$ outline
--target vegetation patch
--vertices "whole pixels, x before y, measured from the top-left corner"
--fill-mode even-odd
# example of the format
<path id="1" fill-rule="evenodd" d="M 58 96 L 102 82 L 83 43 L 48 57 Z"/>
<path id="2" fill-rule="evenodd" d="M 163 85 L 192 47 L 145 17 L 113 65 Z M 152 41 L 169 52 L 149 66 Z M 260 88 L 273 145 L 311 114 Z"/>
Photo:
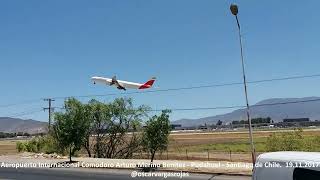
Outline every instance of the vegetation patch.
<path id="1" fill-rule="evenodd" d="M 28 141 L 20 141 L 16 142 L 16 148 L 18 151 L 19 152 L 32 152 L 36 153 L 43 152 L 47 154 L 50 154 L 55 152 L 59 152 L 59 150 L 57 148 L 56 143 L 53 137 L 49 135 L 45 136 L 39 137 L 36 137 Z"/>

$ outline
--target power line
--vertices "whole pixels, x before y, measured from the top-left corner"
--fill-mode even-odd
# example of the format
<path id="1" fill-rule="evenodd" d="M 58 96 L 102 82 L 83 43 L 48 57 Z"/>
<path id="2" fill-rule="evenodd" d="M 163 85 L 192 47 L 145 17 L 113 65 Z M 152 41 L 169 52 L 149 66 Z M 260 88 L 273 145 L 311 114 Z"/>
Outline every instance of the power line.
<path id="1" fill-rule="evenodd" d="M 320 77 L 320 74 L 315 74 L 311 75 L 306 75 L 296 76 L 292 76 L 280 78 L 267 79 L 263 80 L 249 81 L 246 83 L 253 83 L 251 84 L 256 83 L 268 82 L 277 81 L 289 80 L 298 79 L 311 78 L 316 77 Z"/>
<path id="2" fill-rule="evenodd" d="M 14 118 L 23 116 L 28 115 L 34 114 L 40 112 L 44 110 L 40 109 L 40 111 L 38 108 L 37 110 L 27 111 L 25 111 L 17 113 L 10 115 L 4 116 L 7 117 Z"/>
<path id="3" fill-rule="evenodd" d="M 164 92 L 172 91 L 189 90 L 196 89 L 209 88 L 222 87 L 227 86 L 242 85 L 242 82 L 236 82 L 232 83 L 226 83 L 216 84 L 197 86 L 186 87 L 174 88 L 163 89 L 153 90 L 143 91 L 127 92 L 119 93 L 99 94 L 86 95 L 70 96 L 65 96 L 55 97 L 52 99 L 65 99 L 73 97 L 82 98 L 96 97 L 113 96 L 122 95 L 143 94 L 149 93 Z M 249 84 L 255 84 L 268 82 L 279 81 L 289 80 L 300 79 L 311 78 L 320 77 L 320 74 L 315 74 L 311 75 L 292 76 L 277 78 L 260 80 L 250 81 L 246 82 Z M 40 98 L 38 99 L 28 100 L 17 103 L 8 104 L 0 105 L 0 108 L 5 108 L 19 105 L 28 104 L 36 102 L 40 102 L 42 100 L 47 98 Z"/>
<path id="4" fill-rule="evenodd" d="M 187 108 L 172 108 L 174 109 L 166 108 L 172 111 L 191 111 L 206 110 L 212 110 L 227 109 L 243 108 L 246 106 L 222 106 L 218 107 L 203 107 Z M 166 110 L 164 109 L 150 109 L 152 110 L 148 110 L 152 112 L 152 111 L 156 111 L 155 112 Z"/>
<path id="5" fill-rule="evenodd" d="M 247 106 L 241 105 L 238 105 L 234 106 L 226 106 L 208 107 L 203 107 L 185 108 L 171 108 L 173 109 L 167 108 L 168 109 L 169 109 L 173 111 L 191 111 L 204 110 L 208 110 L 227 109 L 233 109 L 240 108 L 244 108 Z M 271 106 L 278 105 L 284 105 L 291 104 L 304 103 L 320 101 L 320 98 L 314 98 L 316 99 L 303 100 L 291 101 L 287 102 L 269 103 L 260 104 L 252 105 L 251 107 Z M 11 118 L 23 116 L 32 114 L 37 113 L 43 111 L 42 109 L 36 109 L 38 110 L 27 111 L 16 113 L 15 114 L 6 116 L 7 117 L 11 117 Z M 166 109 L 151 109 L 153 110 L 148 110 L 151 111 L 162 111 Z M 64 109 L 64 107 L 60 108 L 63 109 Z"/>
<path id="6" fill-rule="evenodd" d="M 203 107 L 185 108 L 171 108 L 173 109 L 167 108 L 165 108 L 170 110 L 173 111 L 192 111 L 205 110 L 209 110 L 228 109 L 233 109 L 240 108 L 244 108 L 247 106 L 241 105 L 238 105 L 234 106 L 225 106 L 207 107 Z M 313 98 L 315 99 L 303 100 L 292 101 L 286 102 L 270 103 L 258 104 L 250 106 L 251 107 L 260 107 L 265 106 L 284 105 L 291 104 L 304 103 L 320 101 L 320 98 Z M 10 118 L 17 117 L 33 114 L 42 111 L 42 108 L 41 110 L 37 110 L 27 111 L 16 113 L 12 115 L 6 116 L 7 117 L 12 117 Z M 164 109 L 153 109 L 151 110 L 147 110 L 151 112 L 156 112 L 166 110 Z M 62 107 L 59 109 L 64 109 L 64 107 Z"/>
<path id="7" fill-rule="evenodd" d="M 251 107 L 267 106 L 280 105 L 293 104 L 300 103 L 304 103 L 313 102 L 320 101 L 320 98 L 314 98 L 316 99 L 302 100 L 296 101 L 286 102 L 272 103 L 268 103 L 262 104 L 252 105 Z"/>
<path id="8" fill-rule="evenodd" d="M 203 107 L 185 108 L 171 108 L 173 109 L 168 108 L 166 109 L 170 109 L 172 111 L 189 111 L 208 110 L 229 109 L 244 108 L 247 106 L 241 105 L 237 105 L 235 106 L 226 106 L 208 107 Z M 268 106 L 281 105 L 304 103 L 320 101 L 320 98 L 314 98 L 316 99 L 302 100 L 292 101 L 286 102 L 270 103 L 258 104 L 250 106 L 253 108 L 254 107 Z M 27 111 L 21 112 L 6 116 L 4 117 L 7 117 L 14 118 L 37 113 L 43 111 L 43 109 L 35 109 L 37 110 Z M 153 109 L 148 111 L 152 112 L 156 112 L 166 110 L 164 109 Z M 60 108 L 63 109 L 64 109 L 64 107 Z"/>
<path id="9" fill-rule="evenodd" d="M 247 106 L 243 105 L 237 105 L 235 106 L 227 106 L 209 107 L 204 107 L 186 108 L 172 108 L 174 109 L 166 108 L 174 111 L 189 111 L 206 110 L 210 110 L 225 109 L 229 109 L 244 108 Z M 249 106 L 251 107 L 257 107 L 266 106 L 283 105 L 291 104 L 304 103 L 320 101 L 320 98 L 314 98 L 316 99 L 303 100 L 291 101 L 287 102 L 269 103 L 259 104 Z M 151 109 L 153 110 L 148 110 L 151 111 L 162 111 L 166 109 Z"/>
<path id="10" fill-rule="evenodd" d="M 146 111 L 153 112 L 160 112 L 164 110 L 179 111 L 193 111 L 210 110 L 216 110 L 231 109 L 244 108 L 247 106 L 243 105 L 236 105 L 232 106 L 225 106 L 207 107 L 202 107 L 184 108 L 173 108 L 155 109 L 151 109 Z M 250 108 L 265 106 L 283 105 L 291 104 L 304 103 L 320 101 L 320 98 L 313 98 L 315 99 L 303 100 L 291 101 L 287 102 L 269 103 L 259 104 L 249 106 L 252 107 Z M 55 107 L 61 109 L 65 109 L 65 107 Z"/>
<path id="11" fill-rule="evenodd" d="M 21 105 L 35 103 L 36 102 L 40 102 L 41 99 L 34 99 L 32 100 L 27 100 L 15 103 L 8 104 L 0 105 L 0 108 L 5 108 L 13 106 Z"/>
<path id="12" fill-rule="evenodd" d="M 142 91 L 128 92 L 118 93 L 100 94 L 84 95 L 72 96 L 68 96 L 54 97 L 54 99 L 65 99 L 73 97 L 76 98 L 82 98 L 97 97 L 112 96 L 123 95 L 142 94 L 160 92 L 177 91 L 184 90 L 188 90 L 197 89 L 208 88 L 221 87 L 238 85 L 242 85 L 244 83 L 240 82 L 236 82 L 232 83 L 227 83 L 215 84 L 198 86 L 184 87 L 177 88 L 173 88 L 154 90 Z M 260 80 L 250 81 L 246 82 L 249 84 L 254 84 L 267 82 L 280 81 L 289 80 L 300 79 L 309 78 L 320 77 L 320 74 L 315 74 L 311 75 L 291 76 L 286 77 L 269 79 Z"/>

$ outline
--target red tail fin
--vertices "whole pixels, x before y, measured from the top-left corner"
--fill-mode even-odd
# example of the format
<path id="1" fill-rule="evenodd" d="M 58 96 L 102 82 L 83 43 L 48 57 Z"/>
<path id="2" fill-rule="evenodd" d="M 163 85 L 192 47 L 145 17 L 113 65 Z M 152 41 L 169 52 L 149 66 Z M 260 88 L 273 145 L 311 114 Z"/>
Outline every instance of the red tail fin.
<path id="1" fill-rule="evenodd" d="M 156 78 L 152 78 L 152 79 L 146 82 L 146 83 L 139 87 L 139 89 L 144 89 L 152 87 L 152 86 L 154 83 Z"/>

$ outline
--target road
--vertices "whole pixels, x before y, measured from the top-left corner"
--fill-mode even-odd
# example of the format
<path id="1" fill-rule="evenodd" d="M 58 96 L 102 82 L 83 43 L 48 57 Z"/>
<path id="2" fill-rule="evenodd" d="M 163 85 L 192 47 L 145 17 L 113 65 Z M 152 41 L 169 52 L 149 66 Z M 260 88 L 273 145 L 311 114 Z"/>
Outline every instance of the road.
<path id="1" fill-rule="evenodd" d="M 99 180 L 102 179 L 126 180 L 139 179 L 165 179 L 163 178 L 156 178 L 152 177 L 144 178 L 132 178 L 131 175 L 132 171 L 127 170 L 93 169 L 78 169 L 74 168 L 70 169 L 56 169 L 24 168 L 17 169 L 11 168 L 0 168 L 0 179 L 37 180 L 51 180 L 55 179 L 56 180 L 87 179 Z M 205 180 L 248 180 L 252 178 L 246 176 L 228 176 L 220 175 L 198 174 L 189 174 L 189 176 L 182 178 L 188 180 L 194 179 Z M 174 179 L 180 179 L 179 177 L 171 177 L 167 180 Z"/>

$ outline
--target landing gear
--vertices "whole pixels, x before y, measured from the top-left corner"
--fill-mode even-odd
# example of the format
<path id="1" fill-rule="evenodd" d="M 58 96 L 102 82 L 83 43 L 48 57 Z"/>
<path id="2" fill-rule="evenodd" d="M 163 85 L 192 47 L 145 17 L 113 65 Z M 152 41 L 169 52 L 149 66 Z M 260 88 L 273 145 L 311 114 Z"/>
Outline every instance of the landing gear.
<path id="1" fill-rule="evenodd" d="M 126 88 L 121 86 L 117 86 L 117 89 L 126 91 Z"/>

